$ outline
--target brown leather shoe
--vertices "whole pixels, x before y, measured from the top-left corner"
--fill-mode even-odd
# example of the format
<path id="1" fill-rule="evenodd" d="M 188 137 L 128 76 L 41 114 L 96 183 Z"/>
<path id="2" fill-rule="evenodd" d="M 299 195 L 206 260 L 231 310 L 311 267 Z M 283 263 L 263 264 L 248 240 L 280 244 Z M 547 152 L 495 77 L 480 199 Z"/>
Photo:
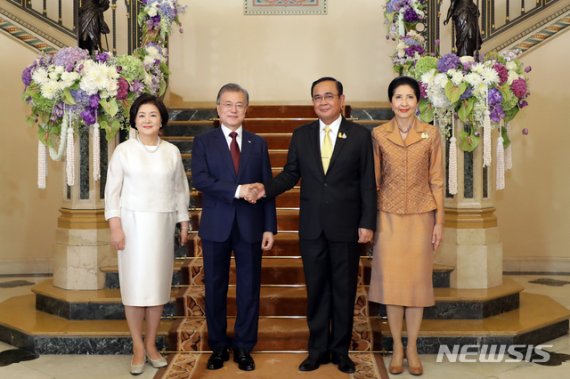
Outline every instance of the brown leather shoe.
<path id="1" fill-rule="evenodd" d="M 423 375 L 423 368 L 421 365 L 417 367 L 410 366 L 408 369 L 408 370 L 410 374 L 415 376 L 419 376 Z"/>

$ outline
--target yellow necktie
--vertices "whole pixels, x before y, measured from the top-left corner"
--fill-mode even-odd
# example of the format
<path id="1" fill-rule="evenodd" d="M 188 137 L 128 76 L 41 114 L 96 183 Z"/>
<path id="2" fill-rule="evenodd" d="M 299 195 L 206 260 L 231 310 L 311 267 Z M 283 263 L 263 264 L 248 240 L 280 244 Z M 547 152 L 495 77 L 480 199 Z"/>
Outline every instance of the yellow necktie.
<path id="1" fill-rule="evenodd" d="M 332 142 L 329 133 L 331 130 L 329 126 L 325 124 L 324 132 L 325 130 L 325 134 L 321 148 L 321 156 L 323 167 L 325 174 L 327 171 L 329 166 L 333 148 L 332 147 Z"/>

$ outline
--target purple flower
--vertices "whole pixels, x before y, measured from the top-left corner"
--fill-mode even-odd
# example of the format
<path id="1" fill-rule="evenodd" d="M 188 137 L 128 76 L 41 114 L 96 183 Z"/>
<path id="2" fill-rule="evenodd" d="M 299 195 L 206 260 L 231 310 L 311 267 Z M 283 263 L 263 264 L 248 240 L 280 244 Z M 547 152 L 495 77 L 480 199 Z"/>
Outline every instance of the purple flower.
<path id="1" fill-rule="evenodd" d="M 27 67 L 23 70 L 21 78 L 26 87 L 30 85 L 32 81 L 32 73 L 36 66 L 36 63 L 33 64 Z"/>
<path id="2" fill-rule="evenodd" d="M 460 64 L 461 63 L 458 56 L 452 53 L 444 55 L 440 58 L 437 64 L 437 68 L 439 72 L 445 73 L 449 70 L 452 69 L 457 68 Z"/>
<path id="3" fill-rule="evenodd" d="M 106 63 L 110 58 L 110 57 L 109 53 L 105 52 L 103 52 L 96 55 L 95 60 L 100 63 Z"/>
<path id="4" fill-rule="evenodd" d="M 118 84 L 117 99 L 119 100 L 123 100 L 127 98 L 129 93 L 129 85 L 128 81 L 121 77 L 118 80 Z"/>
<path id="5" fill-rule="evenodd" d="M 63 66 L 68 73 L 74 70 L 76 64 L 81 61 L 89 58 L 89 55 L 88 51 L 77 47 L 68 47 L 58 51 L 54 57 L 54 64 L 56 65 Z"/>
<path id="6" fill-rule="evenodd" d="M 496 71 L 498 75 L 500 80 L 499 83 L 501 85 L 505 83 L 508 79 L 508 71 L 505 66 L 499 63 L 495 63 L 493 66 L 494 70 Z"/>
<path id="7" fill-rule="evenodd" d="M 470 86 L 469 85 L 460 97 L 460 100 L 465 100 L 471 97 L 473 93 L 473 88 Z"/>
<path id="8" fill-rule="evenodd" d="M 424 52 L 425 51 L 423 47 L 418 45 L 412 45 L 405 49 L 405 54 L 409 57 L 413 58 L 414 57 L 416 52 L 420 55 L 422 55 Z"/>
<path id="9" fill-rule="evenodd" d="M 528 106 L 528 102 L 525 100 L 520 100 L 518 104 L 519 108 L 521 108 L 521 109 L 527 106 Z"/>
<path id="10" fill-rule="evenodd" d="M 501 119 L 504 119 L 505 115 L 505 114 L 501 105 L 499 104 L 498 104 L 490 109 L 490 118 L 493 122 L 498 123 L 499 123 Z"/>
<path id="11" fill-rule="evenodd" d="M 524 68 L 524 70 L 527 74 L 528 73 L 532 71 L 532 67 L 530 66 L 528 66 Z"/>
<path id="12" fill-rule="evenodd" d="M 146 21 L 147 28 L 149 31 L 153 31 L 159 28 L 160 24 L 160 16 L 158 15 L 155 16 L 150 18 Z"/>
<path id="13" fill-rule="evenodd" d="M 495 88 L 490 88 L 488 94 L 488 102 L 490 107 L 492 107 L 496 105 L 500 105 L 502 101 L 502 96 L 499 90 Z"/>
<path id="14" fill-rule="evenodd" d="M 416 22 L 420 19 L 418 14 L 411 8 L 407 8 L 404 13 L 404 21 L 407 22 Z"/>
<path id="15" fill-rule="evenodd" d="M 144 89 L 144 85 L 138 80 L 133 80 L 132 84 L 131 82 L 130 90 L 138 94 L 142 93 Z"/>
<path id="16" fill-rule="evenodd" d="M 172 7 L 168 4 L 168 3 L 164 2 L 159 5 L 159 10 L 167 19 L 172 20 L 176 17 L 176 9 Z"/>
<path id="17" fill-rule="evenodd" d="M 64 111 L 64 106 L 62 102 L 55 104 L 55 105 L 52 110 L 51 116 L 50 117 L 50 121 L 55 122 L 63 117 Z"/>
<path id="18" fill-rule="evenodd" d="M 511 85 L 511 88 L 513 92 L 517 98 L 522 99 L 527 95 L 527 90 L 526 81 L 523 79 L 515 79 Z"/>
<path id="19" fill-rule="evenodd" d="M 94 94 L 89 97 L 89 107 L 96 110 L 98 108 L 100 100 L 100 98 L 98 94 Z"/>
<path id="20" fill-rule="evenodd" d="M 87 125 L 91 125 L 95 123 L 96 119 L 96 111 L 90 108 L 88 108 L 81 112 L 80 115 L 85 123 Z"/>

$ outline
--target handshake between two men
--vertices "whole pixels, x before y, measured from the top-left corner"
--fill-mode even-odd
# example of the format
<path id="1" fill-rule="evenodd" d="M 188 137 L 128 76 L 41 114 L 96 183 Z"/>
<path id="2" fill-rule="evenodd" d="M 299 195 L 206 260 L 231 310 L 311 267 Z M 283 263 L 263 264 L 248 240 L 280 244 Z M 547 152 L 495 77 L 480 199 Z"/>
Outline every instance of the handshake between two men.
<path id="1" fill-rule="evenodd" d="M 255 204 L 257 201 L 265 196 L 265 188 L 263 184 L 259 183 L 253 183 L 249 184 L 241 184 L 240 189 L 239 197 L 242 198 L 252 204 Z"/>

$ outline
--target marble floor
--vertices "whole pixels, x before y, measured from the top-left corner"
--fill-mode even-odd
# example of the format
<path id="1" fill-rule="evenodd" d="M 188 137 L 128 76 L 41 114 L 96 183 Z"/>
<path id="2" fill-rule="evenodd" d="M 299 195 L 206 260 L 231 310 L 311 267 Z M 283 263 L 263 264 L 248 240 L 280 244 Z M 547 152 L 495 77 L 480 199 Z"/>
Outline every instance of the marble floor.
<path id="1" fill-rule="evenodd" d="M 133 378 L 127 371 L 131 356 L 121 355 L 43 355 L 36 359 L 14 363 L 3 366 L 2 352 L 13 349 L 10 345 L 0 342 L 0 379 L 46 379 L 51 378 L 64 379 L 79 378 L 98 379 Z M 438 363 L 435 355 L 423 355 L 424 373 L 423 378 L 430 379 L 452 378 L 471 379 L 528 379 L 533 378 L 554 379 L 570 377 L 570 361 L 562 362 L 558 365 L 548 366 L 528 362 L 512 363 L 452 363 L 448 362 Z M 570 275 L 513 275 L 508 277 L 521 284 L 527 292 L 547 295 L 566 307 L 570 309 Z M 0 302 L 15 296 L 29 294 L 32 285 L 47 278 L 39 276 L 31 277 L 0 277 Z M 570 336 L 568 335 L 546 343 L 553 346 L 546 349 L 570 357 Z M 329 378 L 331 374 L 322 369 L 309 373 L 297 373 L 289 372 L 288 378 L 299 376 L 305 378 Z M 147 366 L 146 371 L 137 378 L 153 378 L 157 370 Z M 258 378 L 255 371 L 250 373 L 241 373 L 240 377 Z M 405 372 L 397 378 L 411 378 L 412 376 Z M 388 367 L 390 357 L 384 357 L 385 363 Z M 303 356 L 296 355 L 300 361 Z M 211 376 L 205 373 L 204 378 Z M 273 374 L 272 379 L 278 379 Z"/>

